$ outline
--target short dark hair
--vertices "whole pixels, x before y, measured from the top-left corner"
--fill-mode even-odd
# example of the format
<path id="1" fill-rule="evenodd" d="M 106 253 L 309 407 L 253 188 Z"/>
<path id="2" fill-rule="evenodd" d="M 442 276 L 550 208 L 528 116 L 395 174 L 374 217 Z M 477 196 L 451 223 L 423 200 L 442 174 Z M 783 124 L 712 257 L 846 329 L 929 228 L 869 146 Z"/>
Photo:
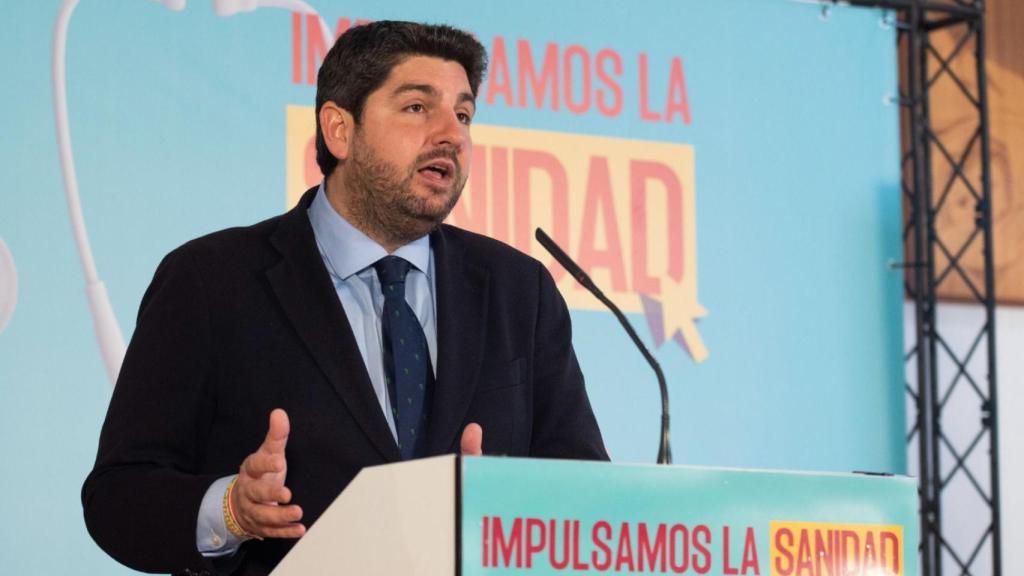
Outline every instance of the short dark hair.
<path id="1" fill-rule="evenodd" d="M 340 36 L 325 57 L 318 74 L 316 101 L 316 158 L 322 172 L 326 176 L 332 173 L 338 162 L 328 149 L 324 140 L 320 124 L 319 113 L 326 102 L 331 101 L 350 112 L 358 125 L 368 96 L 385 82 L 392 69 L 408 57 L 418 55 L 435 57 L 456 62 L 464 68 L 474 96 L 476 96 L 487 65 L 486 52 L 481 43 L 468 33 L 446 25 L 432 25 L 399 21 L 377 21 L 349 29 Z"/>

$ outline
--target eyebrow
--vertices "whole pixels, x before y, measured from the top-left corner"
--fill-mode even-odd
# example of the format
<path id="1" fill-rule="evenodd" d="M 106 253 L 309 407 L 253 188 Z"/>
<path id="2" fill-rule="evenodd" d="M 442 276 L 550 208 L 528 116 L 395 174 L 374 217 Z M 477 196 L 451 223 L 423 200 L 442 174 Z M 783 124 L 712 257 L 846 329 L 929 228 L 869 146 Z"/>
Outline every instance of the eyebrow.
<path id="1" fill-rule="evenodd" d="M 438 96 L 438 90 L 429 84 L 415 83 L 406 83 L 397 87 L 392 93 L 393 96 L 398 96 L 404 93 L 411 92 L 420 92 L 433 97 Z M 476 107 L 475 98 L 470 92 L 462 92 L 458 95 L 457 102 L 460 103 L 467 102 Z"/>

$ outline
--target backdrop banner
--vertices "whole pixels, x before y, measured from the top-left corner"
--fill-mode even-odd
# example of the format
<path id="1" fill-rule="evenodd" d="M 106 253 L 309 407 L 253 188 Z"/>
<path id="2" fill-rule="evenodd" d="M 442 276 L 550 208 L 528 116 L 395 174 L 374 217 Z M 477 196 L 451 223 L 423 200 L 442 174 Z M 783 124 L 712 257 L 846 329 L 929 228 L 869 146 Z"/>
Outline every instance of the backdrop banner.
<path id="1" fill-rule="evenodd" d="M 891 265 L 902 258 L 896 55 L 892 16 L 883 11 L 782 0 L 612 2 L 608 0 L 489 2 L 311 2 L 324 18 L 268 8 L 220 17 L 203 1 L 174 12 L 159 2 L 81 0 L 63 29 L 58 23 L 61 1 L 3 3 L 0 159 L 0 433 L 9 446 L 0 487 L 6 494 L 0 552 L 10 573 L 124 573 L 90 541 L 81 518 L 79 488 L 92 463 L 111 388 L 93 321 L 107 300 L 95 283 L 87 299 L 83 272 L 92 266 L 74 240 L 87 238 L 111 306 L 102 337 L 110 352 L 116 326 L 130 339 L 139 302 L 162 255 L 194 236 L 279 215 L 320 178 L 313 156 L 315 72 L 334 36 L 364 20 L 399 19 L 448 23 L 472 31 L 488 49 L 491 65 L 479 91 L 470 181 L 449 222 L 499 238 L 547 263 L 571 309 L 576 349 L 609 451 L 618 462 L 654 462 L 659 434 L 659 396 L 654 376 L 612 315 L 553 262 L 533 238 L 534 227 L 543 227 L 625 311 L 663 366 L 671 393 L 674 461 L 700 465 L 901 473 L 905 469 L 901 299 L 903 275 Z M 82 205 L 80 226 L 73 227 L 56 134 L 67 127 Z M 67 123 L 55 117 L 54 88 L 66 77 Z"/>

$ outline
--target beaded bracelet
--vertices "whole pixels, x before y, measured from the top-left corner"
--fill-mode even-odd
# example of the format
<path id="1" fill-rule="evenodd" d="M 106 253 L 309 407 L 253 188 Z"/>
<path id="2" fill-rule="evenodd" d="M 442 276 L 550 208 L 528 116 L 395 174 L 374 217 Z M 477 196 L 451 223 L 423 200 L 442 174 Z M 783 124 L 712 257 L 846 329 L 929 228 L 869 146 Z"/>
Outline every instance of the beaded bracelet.
<path id="1" fill-rule="evenodd" d="M 255 538 L 255 536 L 249 533 L 241 527 L 236 518 L 233 509 L 231 501 L 231 496 L 237 480 L 237 475 L 229 483 L 224 495 L 223 504 L 223 516 L 225 524 L 230 533 L 238 538 L 249 539 Z"/>

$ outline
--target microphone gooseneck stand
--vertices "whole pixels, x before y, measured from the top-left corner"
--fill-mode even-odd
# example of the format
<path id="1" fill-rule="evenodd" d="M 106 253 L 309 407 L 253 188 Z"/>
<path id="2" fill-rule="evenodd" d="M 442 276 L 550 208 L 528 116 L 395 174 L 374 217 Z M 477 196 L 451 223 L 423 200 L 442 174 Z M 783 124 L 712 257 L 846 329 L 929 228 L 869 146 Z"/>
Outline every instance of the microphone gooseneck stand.
<path id="1" fill-rule="evenodd" d="M 641 340 L 621 310 L 609 299 L 602 292 L 585 272 L 542 230 L 538 227 L 535 232 L 535 236 L 538 241 L 569 273 L 573 277 L 607 307 L 611 310 L 656 374 L 660 390 L 662 411 L 659 449 L 657 459 L 657 464 L 671 464 L 669 400 L 666 380 L 659 364 Z"/>

